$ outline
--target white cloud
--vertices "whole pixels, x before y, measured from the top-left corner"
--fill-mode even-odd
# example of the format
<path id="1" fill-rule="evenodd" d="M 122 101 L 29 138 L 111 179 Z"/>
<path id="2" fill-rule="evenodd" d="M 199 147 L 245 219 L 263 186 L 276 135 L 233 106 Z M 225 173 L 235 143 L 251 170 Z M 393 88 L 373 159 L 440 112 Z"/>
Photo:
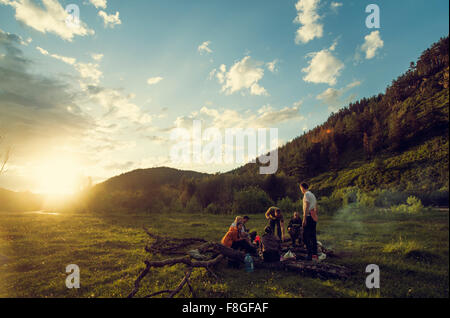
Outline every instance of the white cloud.
<path id="1" fill-rule="evenodd" d="M 91 35 L 95 33 L 84 24 L 81 20 L 78 26 L 66 23 L 66 18 L 69 16 L 61 5 L 58 0 L 42 0 L 44 8 L 40 7 L 30 0 L 18 0 L 14 1 L 4 0 L 0 0 L 0 4 L 9 5 L 15 9 L 15 19 L 42 33 L 53 33 L 65 40 L 71 41 L 75 35 L 82 36 Z"/>
<path id="2" fill-rule="evenodd" d="M 163 77 L 151 77 L 153 78 L 149 78 L 147 81 L 147 82 L 149 85 L 153 85 L 158 83 L 163 80 Z"/>
<path id="3" fill-rule="evenodd" d="M 89 2 L 97 8 L 101 8 L 106 9 L 107 5 L 107 0 L 89 0 Z"/>
<path id="4" fill-rule="evenodd" d="M 337 12 L 337 10 L 338 8 L 343 6 L 343 3 L 337 2 L 333 2 L 335 1 L 331 2 L 330 6 L 333 11 L 336 12 Z"/>
<path id="5" fill-rule="evenodd" d="M 98 84 L 103 74 L 99 69 L 99 64 L 77 62 L 75 58 L 67 57 L 49 53 L 48 51 L 40 47 L 35 48 L 42 54 L 59 60 L 71 65 L 73 65 L 80 75 L 86 82 L 85 84 Z"/>
<path id="6" fill-rule="evenodd" d="M 118 90 L 106 88 L 92 86 L 88 88 L 88 90 L 90 96 L 93 101 L 99 104 L 107 110 L 107 115 L 117 119 L 125 119 L 140 124 L 147 124 L 151 122 L 152 118 L 149 114 L 145 113 L 136 105 L 131 101 L 135 96 L 132 94 L 125 95 Z"/>
<path id="7" fill-rule="evenodd" d="M 228 72 L 226 67 L 223 63 L 220 67 L 218 71 L 213 70 L 210 76 L 215 74 L 220 84 L 222 84 L 222 92 L 229 95 L 239 91 L 248 90 L 251 95 L 268 95 L 268 94 L 264 87 L 261 86 L 257 83 L 264 77 L 264 69 L 260 67 L 262 63 L 252 61 L 250 56 L 245 56 L 242 60 L 235 63 Z"/>
<path id="8" fill-rule="evenodd" d="M 276 67 L 278 63 L 278 59 L 276 59 L 271 62 L 266 63 L 266 67 L 269 68 L 267 69 L 273 73 L 277 72 L 278 71 L 277 67 Z"/>
<path id="9" fill-rule="evenodd" d="M 100 54 L 92 53 L 91 56 L 95 61 L 101 61 L 103 59 L 104 55 L 105 54 Z"/>
<path id="10" fill-rule="evenodd" d="M 230 109 L 217 109 L 204 106 L 199 110 L 201 111 L 193 112 L 187 116 L 182 116 L 177 118 L 174 123 L 175 127 L 191 129 L 193 120 L 201 120 L 205 128 L 214 127 L 219 129 L 236 128 L 241 128 L 245 127 L 250 128 L 273 128 L 282 123 L 293 120 L 303 120 L 304 118 L 299 112 L 299 107 L 287 107 L 280 109 L 275 109 L 269 105 L 267 105 L 260 108 L 256 113 L 248 110 L 243 112 Z"/>
<path id="11" fill-rule="evenodd" d="M 294 18 L 294 23 L 302 24 L 296 32 L 295 44 L 303 43 L 307 43 L 315 38 L 321 38 L 323 35 L 323 25 L 319 23 L 320 17 L 317 12 L 320 0 L 299 0 L 295 6 L 297 11 L 297 15 L 295 19 Z"/>
<path id="12" fill-rule="evenodd" d="M 97 84 L 100 82 L 100 78 L 104 75 L 103 74 L 99 69 L 99 65 L 98 64 L 90 63 L 78 63 L 74 66 L 79 73 L 82 78 L 89 81 L 90 84 Z"/>
<path id="13" fill-rule="evenodd" d="M 65 63 L 72 65 L 73 65 L 76 63 L 76 59 L 74 58 L 62 56 L 55 54 L 51 54 L 46 50 L 38 46 L 36 48 L 41 54 L 49 56 L 62 61 Z"/>
<path id="14" fill-rule="evenodd" d="M 381 49 L 384 45 L 384 43 L 380 36 L 380 35 L 379 31 L 372 31 L 369 35 L 365 36 L 365 41 L 361 47 L 361 49 L 365 54 L 366 59 L 372 59 L 376 54 L 378 49 Z"/>
<path id="15" fill-rule="evenodd" d="M 316 97 L 316 99 L 320 100 L 328 106 L 330 111 L 335 111 L 349 103 L 356 98 L 355 94 L 350 95 L 350 96 L 343 100 L 340 98 L 352 88 L 359 86 L 362 83 L 359 81 L 355 81 L 340 89 L 330 88 L 327 89 Z"/>
<path id="16" fill-rule="evenodd" d="M 332 86 L 337 83 L 337 78 L 340 74 L 342 69 L 344 68 L 344 64 L 340 60 L 333 56 L 329 49 L 325 49 L 318 52 L 310 53 L 311 60 L 309 62 L 309 66 L 302 69 L 302 72 L 307 73 L 303 78 L 306 82 L 319 83 L 326 83 Z"/>
<path id="17" fill-rule="evenodd" d="M 201 55 L 202 54 L 204 53 L 209 54 L 213 52 L 209 46 L 211 43 L 211 41 L 206 41 L 204 42 L 198 46 L 198 51 Z"/>
<path id="18" fill-rule="evenodd" d="M 108 15 L 105 11 L 101 10 L 98 13 L 98 15 L 102 18 L 104 22 L 104 26 L 107 28 L 108 27 L 113 28 L 117 25 L 119 25 L 122 23 L 119 17 L 119 12 L 117 12 L 114 14 L 112 14 Z"/>

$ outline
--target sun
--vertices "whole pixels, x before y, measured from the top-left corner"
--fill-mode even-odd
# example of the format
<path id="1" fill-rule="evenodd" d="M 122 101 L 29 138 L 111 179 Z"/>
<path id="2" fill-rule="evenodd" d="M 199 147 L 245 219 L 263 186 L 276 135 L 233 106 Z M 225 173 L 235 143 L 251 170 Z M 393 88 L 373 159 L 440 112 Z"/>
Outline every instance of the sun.
<path id="1" fill-rule="evenodd" d="M 79 189 L 79 165 L 69 158 L 46 158 L 48 159 L 42 160 L 33 167 L 36 192 L 41 194 L 56 195 L 68 195 L 73 194 Z"/>

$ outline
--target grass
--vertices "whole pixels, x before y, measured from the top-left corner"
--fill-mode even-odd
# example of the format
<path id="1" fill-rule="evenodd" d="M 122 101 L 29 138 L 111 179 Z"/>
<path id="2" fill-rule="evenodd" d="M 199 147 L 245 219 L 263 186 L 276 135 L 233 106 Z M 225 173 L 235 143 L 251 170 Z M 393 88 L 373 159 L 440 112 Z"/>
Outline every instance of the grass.
<path id="1" fill-rule="evenodd" d="M 219 241 L 234 217 L 221 215 L 168 214 L 164 215 L 126 214 L 95 215 L 91 214 L 64 214 L 56 215 L 13 213 L 0 213 L 0 297 L 125 297 L 131 290 L 135 279 L 143 267 L 143 261 L 148 257 L 159 259 L 161 255 L 150 255 L 144 251 L 144 246 L 150 241 L 142 229 L 143 224 L 156 233 L 178 237 L 197 237 Z M 318 279 L 301 276 L 296 273 L 258 270 L 253 273 L 227 268 L 226 261 L 215 270 L 220 277 L 217 281 L 200 268 L 193 272 L 192 281 L 197 293 L 201 297 L 448 297 L 449 233 L 447 212 L 428 211 L 414 215 L 395 215 L 379 212 L 366 214 L 344 209 L 332 216 L 322 216 L 318 228 L 318 240 L 328 247 L 332 247 L 341 257 L 326 260 L 350 267 L 355 272 L 348 281 Z M 160 289 L 171 288 L 179 282 L 183 275 L 182 266 L 153 270 L 144 280 L 138 297 Z M 379 265 L 381 274 L 381 289 L 368 291 L 365 286 L 365 266 L 373 263 Z M 67 289 L 65 285 L 65 267 L 70 264 L 78 264 L 81 272 L 81 289 Z M 261 232 L 266 222 L 263 215 L 251 216 L 249 227 Z M 189 297 L 186 289 L 180 296 Z"/>

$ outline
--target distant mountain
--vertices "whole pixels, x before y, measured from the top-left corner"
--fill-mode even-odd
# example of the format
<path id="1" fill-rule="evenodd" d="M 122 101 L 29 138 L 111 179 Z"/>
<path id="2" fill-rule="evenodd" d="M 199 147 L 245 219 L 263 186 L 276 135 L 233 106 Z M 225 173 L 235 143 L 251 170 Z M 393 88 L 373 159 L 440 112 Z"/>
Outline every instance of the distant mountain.
<path id="1" fill-rule="evenodd" d="M 95 186 L 94 189 L 98 191 L 100 190 L 109 191 L 120 191 L 122 190 L 133 191 L 158 188 L 164 186 L 169 186 L 174 187 L 178 186 L 182 178 L 201 178 L 206 176 L 209 174 L 192 171 L 187 171 L 164 167 L 157 167 L 159 168 L 140 169 L 134 170 L 111 178 Z"/>
<path id="2" fill-rule="evenodd" d="M 29 192 L 15 192 L 7 190 L 0 188 L 0 212 L 5 211 L 37 211 L 41 209 L 43 204 L 43 198 L 39 195 L 33 194 Z"/>

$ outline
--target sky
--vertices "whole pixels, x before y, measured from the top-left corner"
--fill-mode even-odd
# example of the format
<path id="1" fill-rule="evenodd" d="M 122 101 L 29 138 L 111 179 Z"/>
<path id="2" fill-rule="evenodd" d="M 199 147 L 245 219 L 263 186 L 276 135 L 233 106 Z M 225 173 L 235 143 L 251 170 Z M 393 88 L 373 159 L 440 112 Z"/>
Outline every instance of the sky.
<path id="1" fill-rule="evenodd" d="M 222 132 L 227 128 L 278 128 L 278 145 L 285 143 L 324 122 L 330 114 L 354 101 L 380 93 L 433 43 L 449 33 L 449 2 L 444 0 L 349 1 L 303 0 L 268 1 L 264 0 L 80 0 L 0 0 L 0 137 L 0 155 L 11 146 L 11 155 L 6 173 L 0 176 L 0 187 L 21 191 L 45 192 L 56 191 L 69 191 L 89 177 L 95 182 L 135 169 L 163 166 L 213 173 L 229 171 L 241 163 L 182 163 L 171 161 L 170 152 L 176 142 L 170 135 L 177 128 L 191 129 L 194 120 L 201 120 L 202 128 L 216 127 Z M 366 12 L 366 6 L 376 4 L 379 9 L 379 27 L 368 28 L 366 19 L 373 11 Z M 79 11 L 79 21 L 64 11 L 68 5 L 76 5 L 72 15 Z"/>

